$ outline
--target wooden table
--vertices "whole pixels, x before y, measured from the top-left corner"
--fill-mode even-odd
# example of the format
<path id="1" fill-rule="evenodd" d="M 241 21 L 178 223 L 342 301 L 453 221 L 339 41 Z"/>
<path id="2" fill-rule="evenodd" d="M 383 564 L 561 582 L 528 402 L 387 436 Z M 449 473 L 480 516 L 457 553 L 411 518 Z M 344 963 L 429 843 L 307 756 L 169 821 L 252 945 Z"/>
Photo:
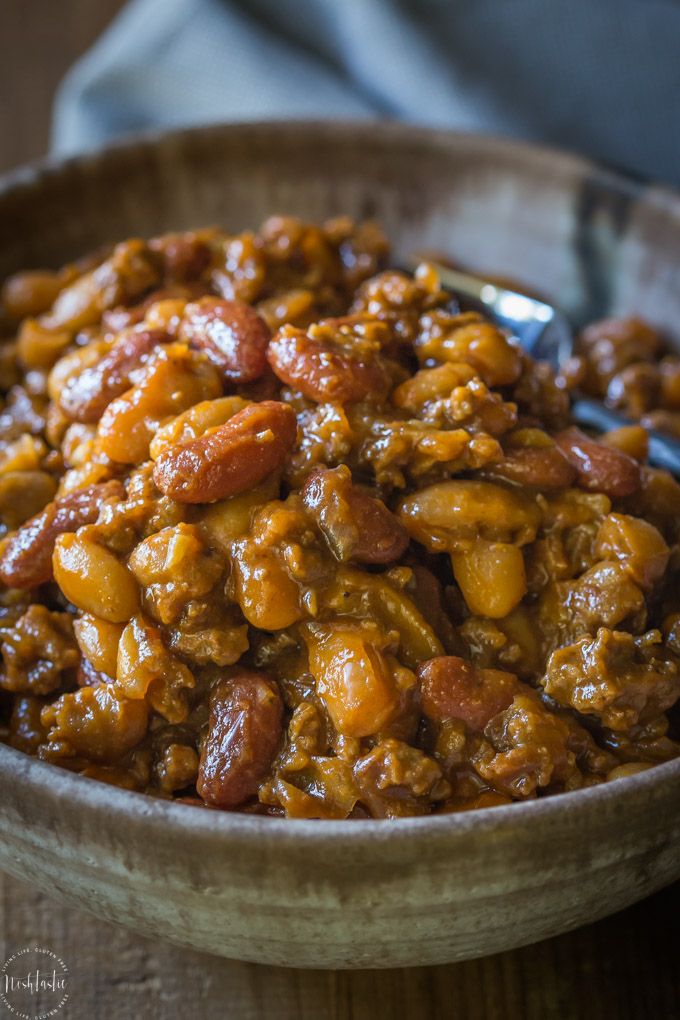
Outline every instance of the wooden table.
<path id="1" fill-rule="evenodd" d="M 201 1020 L 390 1020 L 587 1020 L 670 1020 L 680 1017 L 680 977 L 678 927 L 680 923 L 680 884 L 618 915 L 562 937 L 494 957 L 447 966 L 385 971 L 299 971 L 221 960 L 142 938 L 75 910 L 64 908 L 43 894 L 8 877 L 0 877 L 0 964 L 17 949 L 37 944 L 56 953 L 68 967 L 70 1000 L 59 1016 L 67 1020 L 180 1020 L 189 1017 Z"/>
<path id="2" fill-rule="evenodd" d="M 224 961 L 149 941 L 60 905 L 34 889 L 0 875 L 0 965 L 16 949 L 37 944 L 50 949 L 64 960 L 71 974 L 71 1000 L 61 1015 L 70 1020 L 217 1018 L 301 1020 L 378 1020 L 398 1016 L 403 1020 L 454 1017 L 458 1020 L 599 1020 L 669 1020 L 680 1017 L 680 967 L 678 962 L 680 903 L 679 885 L 616 917 L 563 937 L 507 954 L 453 966 L 377 972 L 302 972 Z M 73 60 L 85 50 L 122 4 L 122 0 L 0 0 L 0 171 L 38 156 L 46 149 L 50 111 L 55 87 Z"/>

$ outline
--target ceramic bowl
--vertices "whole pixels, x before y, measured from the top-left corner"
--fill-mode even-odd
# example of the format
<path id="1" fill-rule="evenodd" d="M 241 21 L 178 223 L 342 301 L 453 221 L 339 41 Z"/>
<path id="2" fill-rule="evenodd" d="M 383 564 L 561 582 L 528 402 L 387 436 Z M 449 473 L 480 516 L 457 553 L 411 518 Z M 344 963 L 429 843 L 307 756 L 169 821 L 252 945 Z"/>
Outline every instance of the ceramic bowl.
<path id="1" fill-rule="evenodd" d="M 522 804 L 446 816 L 393 821 L 290 821 L 207 811 L 164 802 L 84 779 L 0 745 L 0 867 L 62 899 L 149 935 L 229 957 L 299 967 L 379 967 L 434 964 L 505 950 L 562 932 L 607 915 L 680 877 L 680 760 L 607 785 Z M 442 250 L 482 271 L 507 275 L 559 302 L 577 322 L 607 313 L 638 312 L 677 337 L 680 329 L 680 197 L 661 188 L 625 179 L 579 158 L 518 143 L 386 124 L 288 123 L 214 126 L 128 142 L 94 155 L 19 171 L 0 185 L 0 276 L 19 268 L 60 264 L 106 241 L 217 222 L 238 231 L 277 211 L 318 219 L 331 215 L 378 216 L 394 241 L 396 259 L 417 248 Z"/>

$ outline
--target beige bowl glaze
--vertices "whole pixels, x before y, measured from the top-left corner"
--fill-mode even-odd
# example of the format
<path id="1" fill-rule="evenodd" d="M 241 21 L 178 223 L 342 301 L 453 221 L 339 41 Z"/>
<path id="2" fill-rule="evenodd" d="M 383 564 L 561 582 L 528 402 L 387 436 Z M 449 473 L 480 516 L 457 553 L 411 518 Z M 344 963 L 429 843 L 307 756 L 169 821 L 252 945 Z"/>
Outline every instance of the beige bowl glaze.
<path id="1" fill-rule="evenodd" d="M 680 876 L 680 760 L 598 788 L 529 803 L 458 815 L 387 822 L 286 821 L 206 811 L 159 801 L 84 779 L 0 746 L 0 866 L 67 901 L 140 931 L 201 950 L 257 962 L 305 967 L 381 967 L 439 963 L 491 953 L 555 935 L 624 907 Z M 277 211 L 316 218 L 343 213 L 379 216 L 402 256 L 415 247 L 443 249 L 480 269 L 509 275 L 559 301 L 578 321 L 598 314 L 636 310 L 677 335 L 680 328 L 680 198 L 669 192 L 620 178 L 581 159 L 516 143 L 390 125 L 280 124 L 206 127 L 134 142 L 73 161 L 21 171 L 0 184 L 0 275 L 22 267 L 58 264 L 103 242 L 216 221 L 238 231 Z"/>

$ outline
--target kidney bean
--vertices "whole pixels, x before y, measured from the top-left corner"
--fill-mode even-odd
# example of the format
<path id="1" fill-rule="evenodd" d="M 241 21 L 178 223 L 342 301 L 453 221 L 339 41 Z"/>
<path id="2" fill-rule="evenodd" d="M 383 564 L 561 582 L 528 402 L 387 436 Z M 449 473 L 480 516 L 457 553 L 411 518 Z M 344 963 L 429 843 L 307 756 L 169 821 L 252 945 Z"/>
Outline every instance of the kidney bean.
<path id="1" fill-rule="evenodd" d="M 257 794 L 259 785 L 268 772 L 281 740 L 283 705 L 276 683 L 264 673 L 243 670 L 230 679 L 220 680 L 212 691 L 207 735 L 201 752 L 197 785 L 197 791 L 205 803 L 227 809 L 236 807 Z"/>
<path id="2" fill-rule="evenodd" d="M 242 301 L 207 297 L 187 305 L 178 335 L 196 349 L 202 350 L 230 382 L 243 384 L 255 381 L 263 374 L 267 366 L 266 351 L 271 335 L 269 328 L 263 318 L 249 305 Z"/>
<path id="3" fill-rule="evenodd" d="M 409 538 L 407 531 L 381 500 L 371 496 L 354 484 L 348 467 L 342 466 L 335 469 L 318 469 L 309 476 L 302 489 L 303 502 L 325 536 L 336 558 L 342 561 L 352 560 L 365 563 L 389 563 L 399 558 L 408 546 Z"/>
<path id="4" fill-rule="evenodd" d="M 215 427 L 222 425 L 249 403 L 238 395 L 231 395 L 197 403 L 159 428 L 150 444 L 150 457 L 155 460 L 164 452 L 174 446 L 197 438 Z"/>
<path id="5" fill-rule="evenodd" d="M 311 338 L 304 331 L 285 325 L 274 337 L 270 343 L 267 354 L 270 365 L 279 379 L 297 390 L 309 399 L 319 403 L 328 402 L 342 403 L 359 401 L 385 392 L 387 381 L 386 375 L 380 363 L 374 358 L 364 358 L 348 354 L 339 347 Z"/>
<path id="6" fill-rule="evenodd" d="M 290 406 L 276 401 L 267 401 L 250 405 L 236 414 L 223 425 L 200 437 L 170 448 L 159 456 L 155 464 L 153 476 L 157 487 L 165 494 L 182 503 L 211 503 L 250 489 L 282 465 L 295 442 L 297 430 L 295 414 Z"/>
<path id="7" fill-rule="evenodd" d="M 163 330 L 132 330 L 120 338 L 102 359 L 68 380 L 59 397 L 59 405 L 66 415 L 73 420 L 82 423 L 92 423 L 97 422 L 110 402 L 125 392 L 130 384 L 130 373 L 139 367 L 155 347 L 171 339 Z"/>
<path id="8" fill-rule="evenodd" d="M 193 353 L 182 344 L 168 344 L 159 348 L 145 367 L 143 377 L 138 383 L 112 401 L 105 409 L 98 426 L 98 441 L 101 451 L 112 460 L 125 464 L 136 464 L 148 458 L 150 444 L 161 422 L 177 415 L 200 401 L 216 398 L 223 388 L 215 367 L 202 357 Z"/>
<path id="9" fill-rule="evenodd" d="M 162 272 L 165 279 L 172 283 L 182 283 L 195 280 L 203 274 L 211 262 L 212 252 L 207 240 L 193 232 L 167 234 L 149 241 L 149 249 L 160 256 Z"/>
<path id="10" fill-rule="evenodd" d="M 514 674 L 492 669 L 479 669 L 457 656 L 441 656 L 422 663 L 417 672 L 421 685 L 421 700 L 422 710 L 426 717 L 437 723 L 450 719 L 461 719 L 473 732 L 482 732 L 491 718 L 507 708 L 521 689 L 519 682 Z"/>
<path id="11" fill-rule="evenodd" d="M 641 472 L 639 464 L 631 457 L 621 451 L 605 445 L 589 437 L 576 427 L 572 427 L 558 434 L 555 441 L 570 463 L 577 471 L 576 485 L 585 490 L 603 492 L 611 498 L 619 498 L 628 496 L 639 490 L 641 483 Z"/>
<path id="12" fill-rule="evenodd" d="M 103 502 L 111 500 L 123 500 L 126 491 L 120 481 L 109 481 L 72 492 L 51 502 L 43 511 L 24 524 L 7 542 L 0 563 L 0 580 L 9 587 L 20 588 L 33 588 L 50 580 L 53 574 L 52 557 L 56 540 L 59 535 L 75 532 L 82 526 L 96 521 Z"/>
<path id="13" fill-rule="evenodd" d="M 527 447 L 512 449 L 506 452 L 502 461 L 485 469 L 484 474 L 490 477 L 502 479 L 524 486 L 544 490 L 566 488 L 572 485 L 577 476 L 577 471 L 558 446 L 551 445 L 543 447 Z"/>

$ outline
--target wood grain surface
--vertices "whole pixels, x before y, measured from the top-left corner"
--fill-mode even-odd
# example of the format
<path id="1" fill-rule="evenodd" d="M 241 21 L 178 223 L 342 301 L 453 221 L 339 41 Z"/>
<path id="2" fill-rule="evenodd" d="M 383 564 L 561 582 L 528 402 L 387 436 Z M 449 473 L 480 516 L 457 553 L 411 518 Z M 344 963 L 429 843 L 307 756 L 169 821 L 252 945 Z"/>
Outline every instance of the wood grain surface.
<path id="1" fill-rule="evenodd" d="M 122 1020 L 126 1018 L 165 1020 L 232 1018 L 239 1020 L 448 1020 L 669 1020 L 680 1017 L 680 968 L 678 964 L 678 918 L 680 914 L 680 884 L 616 916 L 564 936 L 498 956 L 448 966 L 381 971 L 300 971 L 222 960 L 144 939 L 57 903 L 36 890 L 5 876 L 0 877 L 0 964 L 17 949 L 37 945 L 54 951 L 68 967 L 70 1001 L 60 1014 L 66 1020 Z"/>

